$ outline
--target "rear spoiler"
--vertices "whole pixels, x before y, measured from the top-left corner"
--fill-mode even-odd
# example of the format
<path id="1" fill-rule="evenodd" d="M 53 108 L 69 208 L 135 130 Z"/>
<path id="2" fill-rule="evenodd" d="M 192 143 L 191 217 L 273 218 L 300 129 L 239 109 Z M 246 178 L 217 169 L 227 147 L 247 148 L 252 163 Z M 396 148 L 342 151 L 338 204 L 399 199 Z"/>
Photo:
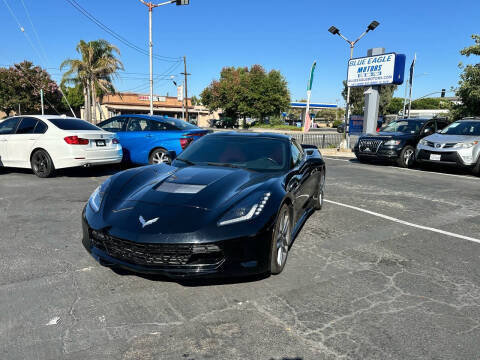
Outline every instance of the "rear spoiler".
<path id="1" fill-rule="evenodd" d="M 301 145 L 302 149 L 305 150 L 310 149 L 319 150 L 319 149 L 316 145 L 302 144 Z"/>

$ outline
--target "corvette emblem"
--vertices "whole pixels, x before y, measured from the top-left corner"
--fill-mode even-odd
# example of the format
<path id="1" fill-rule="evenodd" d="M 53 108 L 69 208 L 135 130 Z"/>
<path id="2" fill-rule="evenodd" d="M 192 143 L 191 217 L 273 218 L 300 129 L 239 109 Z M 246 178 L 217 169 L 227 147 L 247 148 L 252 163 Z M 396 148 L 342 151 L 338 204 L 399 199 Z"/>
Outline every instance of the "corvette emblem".
<path id="1" fill-rule="evenodd" d="M 139 219 L 140 224 L 141 222 L 142 228 L 146 228 L 145 227 L 153 224 L 157 222 L 159 219 L 158 217 L 147 221 L 142 217 L 144 216 L 140 216 Z"/>

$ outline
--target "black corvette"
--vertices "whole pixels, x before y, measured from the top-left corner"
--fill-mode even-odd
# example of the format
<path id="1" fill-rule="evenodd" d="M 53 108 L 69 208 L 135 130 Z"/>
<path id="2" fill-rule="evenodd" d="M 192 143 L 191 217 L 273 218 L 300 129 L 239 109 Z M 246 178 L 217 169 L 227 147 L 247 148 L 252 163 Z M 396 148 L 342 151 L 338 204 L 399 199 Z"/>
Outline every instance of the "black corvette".
<path id="1" fill-rule="evenodd" d="M 172 277 L 245 275 L 264 273 L 278 274 L 284 269 L 290 245 L 310 213 L 322 207 L 325 178 L 325 163 L 315 146 L 299 146 L 294 139 L 284 135 L 230 132 L 208 135 L 189 146 L 171 165 L 163 164 L 130 169 L 112 176 L 93 193 L 83 212 L 83 244 L 90 254 L 103 265 L 124 268 L 137 272 L 162 274 Z"/>

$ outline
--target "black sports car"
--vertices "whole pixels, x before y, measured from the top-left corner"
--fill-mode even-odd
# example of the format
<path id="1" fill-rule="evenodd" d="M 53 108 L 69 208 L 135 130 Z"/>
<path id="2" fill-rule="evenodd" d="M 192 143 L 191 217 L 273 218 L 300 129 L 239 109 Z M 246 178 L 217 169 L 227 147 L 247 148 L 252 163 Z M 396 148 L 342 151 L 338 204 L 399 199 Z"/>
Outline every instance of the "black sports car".
<path id="1" fill-rule="evenodd" d="M 325 178 L 325 163 L 315 146 L 300 146 L 291 138 L 286 135 L 231 132 L 208 135 L 190 145 L 171 165 L 163 164 L 131 169 L 114 175 L 94 191 L 83 212 L 83 245 L 103 265 L 121 267 L 144 273 L 158 273 L 173 277 L 231 275 L 243 275 L 263 273 L 279 274 L 285 265 L 289 249 L 297 233 L 311 212 L 322 207 Z"/>

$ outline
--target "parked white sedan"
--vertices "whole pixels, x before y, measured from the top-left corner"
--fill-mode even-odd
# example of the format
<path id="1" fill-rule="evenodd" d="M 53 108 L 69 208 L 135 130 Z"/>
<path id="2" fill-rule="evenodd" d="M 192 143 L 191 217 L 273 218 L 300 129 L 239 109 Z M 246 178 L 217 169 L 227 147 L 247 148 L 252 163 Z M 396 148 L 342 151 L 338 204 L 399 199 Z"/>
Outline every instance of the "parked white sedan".
<path id="1" fill-rule="evenodd" d="M 121 146 L 113 133 L 107 132 L 83 120 L 74 118 L 47 115 L 33 116 L 13 116 L 0 122 L 0 167 L 31 168 L 37 177 L 50 177 L 56 169 L 83 166 L 98 165 L 120 163 L 123 155 Z"/>

